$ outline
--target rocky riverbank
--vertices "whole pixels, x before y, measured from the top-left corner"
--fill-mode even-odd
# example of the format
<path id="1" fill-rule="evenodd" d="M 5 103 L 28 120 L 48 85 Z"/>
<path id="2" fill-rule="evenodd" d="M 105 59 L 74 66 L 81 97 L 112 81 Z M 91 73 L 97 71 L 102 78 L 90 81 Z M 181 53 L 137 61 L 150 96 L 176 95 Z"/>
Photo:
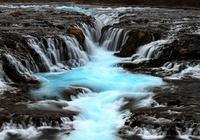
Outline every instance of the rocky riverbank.
<path id="1" fill-rule="evenodd" d="M 129 108 L 131 113 L 128 117 L 123 128 L 119 131 L 119 135 L 124 139 L 149 139 L 150 137 L 153 139 L 199 139 L 199 109 L 200 107 L 198 102 L 199 98 L 199 90 L 200 86 L 199 82 L 200 70 L 200 34 L 199 30 L 200 26 L 199 18 L 199 11 L 181 10 L 157 9 L 146 9 L 140 8 L 132 12 L 124 13 L 119 15 L 119 23 L 109 26 L 104 27 L 102 31 L 102 41 L 108 36 L 114 40 L 120 40 L 116 43 L 106 44 L 108 49 L 116 51 L 115 55 L 121 57 L 125 57 L 126 59 L 118 65 L 134 73 L 144 73 L 161 77 L 166 81 L 166 85 L 162 87 L 153 90 L 154 95 L 151 107 L 143 108 L 138 108 L 137 105 L 138 102 L 132 99 L 126 99 L 127 103 L 122 109 L 123 110 Z M 101 43 L 105 45 L 103 41 Z"/>
<path id="2" fill-rule="evenodd" d="M 0 110 L 0 124 L 1 126 L 7 123 L 13 123 L 26 128 L 30 125 L 37 127 L 49 126 L 54 127 L 60 127 L 67 132 L 73 129 L 70 124 L 65 127 L 61 126 L 65 118 L 71 122 L 78 112 L 65 109 L 64 111 L 62 108 L 68 106 L 67 104 L 59 101 L 55 98 L 43 101 L 43 99 L 35 97 L 31 93 L 31 89 L 40 87 L 41 83 L 33 73 L 44 72 L 68 70 L 72 68 L 86 64 L 89 60 L 87 54 L 89 52 L 85 44 L 85 37 L 81 29 L 76 26 L 84 23 L 85 25 L 93 27 L 94 20 L 92 17 L 81 14 L 77 12 L 67 12 L 57 11 L 53 8 L 47 7 L 43 5 L 39 5 L 28 8 L 14 8 L 0 7 L 0 59 L 1 73 L 0 80 L 5 83 L 3 88 L 1 91 L 0 103 L 1 101 Z M 70 99 L 71 95 L 77 93 L 81 92 L 81 89 L 76 88 L 69 88 L 66 95 L 63 93 L 66 99 Z M 44 132 L 44 137 L 42 134 L 40 138 L 46 138 L 45 133 L 49 133 L 50 130 L 55 133 L 57 132 L 47 128 L 43 130 Z M 17 137 L 11 135 L 7 137 Z M 45 107 L 50 105 L 51 108 Z"/>
<path id="3" fill-rule="evenodd" d="M 55 0 L 18 0 L 12 1 L 14 0 L 1 0 L 0 2 L 3 3 L 9 3 L 7 2 L 14 3 L 21 3 L 19 2 L 26 3 L 47 3 L 54 2 L 52 3 L 60 2 L 60 3 L 71 2 L 81 4 L 89 4 L 100 5 L 121 6 L 134 6 L 147 7 L 172 8 L 177 8 L 194 9 L 199 9 L 200 7 L 200 5 L 198 1 L 194 0 L 189 0 L 191 1 L 185 0 L 167 0 L 169 1 L 163 0 L 126 0 L 100 0 L 102 1 L 96 0 L 58 0 L 55 2 Z"/>
<path id="4" fill-rule="evenodd" d="M 89 29 L 92 34 L 95 43 L 97 43 L 108 50 L 113 51 L 115 56 L 124 58 L 122 62 L 115 65 L 121 67 L 133 73 L 143 73 L 158 76 L 164 79 L 166 85 L 149 90 L 154 94 L 151 106 L 142 108 L 137 107 L 138 102 L 133 99 L 125 98 L 126 104 L 120 108 L 122 111 L 127 110 L 130 112 L 126 119 L 124 126 L 119 131 L 119 136 L 124 139 L 131 139 L 135 138 L 140 139 L 146 136 L 151 136 L 157 139 L 164 137 L 167 139 L 177 139 L 189 136 L 194 139 L 198 139 L 200 135 L 199 129 L 200 113 L 199 95 L 200 61 L 200 11 L 196 10 L 145 8 L 141 8 L 123 7 L 119 8 L 113 7 L 95 9 L 94 6 L 85 6 L 84 10 L 75 6 L 63 11 L 59 3 L 56 9 L 55 4 L 49 5 L 40 4 L 34 5 L 11 5 L 7 7 L 1 6 L 0 11 L 0 80 L 7 85 L 2 86 L 0 101 L 0 125 L 4 125 L 7 122 L 20 125 L 26 128 L 30 125 L 37 127 L 50 126 L 55 128 L 60 127 L 56 130 L 48 129 L 43 129 L 43 134 L 40 138 L 48 138 L 52 131 L 52 137 L 56 136 L 59 132 L 68 133 L 74 129 L 72 124 L 63 125 L 67 119 L 70 123 L 79 112 L 69 109 L 63 109 L 69 106 L 65 101 L 70 101 L 80 93 L 85 93 L 93 91 L 85 87 L 71 86 L 57 96 L 53 97 L 44 97 L 33 96 L 32 89 L 38 88 L 42 85 L 41 81 L 36 77 L 35 73 L 44 72 L 59 72 L 67 70 L 87 64 L 90 60 L 91 48 L 88 48 L 88 42 L 85 29 Z M 106 22 L 100 34 L 96 26 L 100 26 L 95 18 L 100 17 Z M 101 14 L 96 17 L 88 16 L 87 9 L 93 8 Z M 11 138 L 16 136 L 10 135 Z M 114 13 L 110 15 L 107 13 Z"/>

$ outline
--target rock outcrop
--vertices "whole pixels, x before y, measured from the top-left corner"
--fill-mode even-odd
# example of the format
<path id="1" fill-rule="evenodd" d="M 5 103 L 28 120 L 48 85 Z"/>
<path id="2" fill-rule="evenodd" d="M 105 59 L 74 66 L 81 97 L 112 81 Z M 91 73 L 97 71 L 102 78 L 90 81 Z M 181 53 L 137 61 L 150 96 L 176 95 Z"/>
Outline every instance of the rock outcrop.
<path id="1" fill-rule="evenodd" d="M 137 9 L 137 8 L 125 13 L 121 13 L 118 18 L 119 22 L 112 25 L 107 26 L 103 28 L 100 43 L 104 45 L 108 50 L 112 50 L 116 51 L 114 55 L 121 57 L 132 57 L 131 60 L 119 63 L 119 65 L 123 67 L 132 71 L 138 71 L 155 75 L 162 76 L 162 77 L 168 75 L 167 72 L 162 68 L 168 63 L 176 63 L 183 62 L 187 63 L 196 61 L 197 65 L 200 58 L 200 44 L 199 39 L 200 35 L 199 30 L 200 26 L 199 19 L 199 11 L 187 10 L 188 11 L 182 10 L 154 9 Z M 116 40 L 119 40 L 119 41 L 116 46 Z M 181 69 L 189 68 L 186 66 Z M 106 40 L 115 40 L 110 42 Z M 115 31 L 115 34 L 112 32 Z"/>
<path id="2" fill-rule="evenodd" d="M 189 0 L 191 1 L 185 0 L 167 0 L 169 1 L 163 0 L 128 0 L 100 0 L 102 1 L 96 0 L 57 0 L 56 2 L 61 2 L 59 3 L 68 2 L 74 2 L 84 4 L 94 4 L 109 5 L 131 6 L 135 6 L 158 7 L 178 8 L 194 8 L 199 9 L 200 7 L 200 5 L 198 1 L 194 0 Z M 35 2 L 39 3 L 44 2 L 54 2 L 56 1 L 54 0 L 1 0 L 0 2 L 15 2 L 13 3 L 19 2 L 17 3 L 24 2 L 30 2 L 28 3 Z"/>
<path id="3" fill-rule="evenodd" d="M 26 9 L 14 9 L 16 10 L 8 9 L 2 9 L 0 22 L 0 57 L 5 75 L 5 80 L 17 83 L 22 83 L 39 84 L 39 81 L 31 74 L 38 72 L 42 72 L 57 71 L 69 69 L 77 66 L 84 65 L 89 59 L 87 55 L 87 50 L 85 44 L 85 40 L 83 32 L 78 26 L 82 23 L 92 24 L 93 20 L 92 17 L 86 16 L 81 14 L 75 13 L 56 11 L 48 11 L 51 9 L 47 9 L 44 11 L 37 12 L 33 9 L 27 12 Z"/>
<path id="4" fill-rule="evenodd" d="M 199 139 L 200 132 L 199 131 L 199 99 L 199 89 L 200 67 L 200 32 L 199 11 L 159 9 L 137 9 L 119 15 L 119 22 L 105 27 L 103 29 L 102 40 L 106 34 L 109 38 L 119 38 L 121 41 L 119 46 L 115 47 L 115 41 L 109 43 L 107 49 L 116 51 L 115 55 L 119 57 L 128 57 L 117 65 L 137 73 L 139 72 L 162 77 L 167 82 L 165 86 L 153 90 L 154 93 L 151 106 L 141 108 L 137 106 L 139 101 L 132 99 L 125 99 L 126 104 L 120 109 L 130 111 L 130 116 L 128 115 L 123 127 L 119 131 L 119 135 L 124 139 L 142 139 L 149 138 L 150 135 L 156 139 L 181 139 L 181 136 L 187 136 L 192 139 Z M 117 37 L 113 37 L 111 28 L 116 30 Z M 106 39 L 104 41 L 100 41 L 105 43 Z"/>
<path id="5" fill-rule="evenodd" d="M 83 94 L 92 93 L 92 90 L 89 89 L 84 87 L 75 86 L 72 86 L 65 88 L 65 90 L 59 94 L 62 94 L 60 96 L 63 98 L 68 101 L 70 101 L 74 98 L 79 96 L 77 95 Z"/>
<path id="6" fill-rule="evenodd" d="M 6 90 L 2 91 L 0 99 L 1 104 L 0 107 L 0 126 L 6 123 L 10 123 L 22 125 L 25 129 L 30 125 L 38 127 L 42 126 L 57 127 L 62 127 L 63 123 L 63 119 L 67 119 L 68 122 L 73 121 L 74 116 L 78 115 L 78 112 L 63 108 L 69 106 L 65 103 L 60 102 L 55 99 L 48 100 L 40 98 L 36 98 L 31 92 L 31 89 L 40 87 L 40 81 L 36 78 L 35 73 L 68 70 L 74 67 L 85 65 L 89 60 L 87 45 L 85 47 L 85 38 L 81 27 L 82 22 L 92 26 L 94 19 L 91 17 L 75 12 L 64 12 L 54 9 L 56 7 L 52 7 L 44 10 L 40 10 L 32 8 L 28 9 L 18 8 L 13 9 L 11 8 L 1 8 L 0 19 L 0 61 L 1 71 L 0 80 L 4 80 L 7 85 Z M 76 95 L 83 90 L 77 87 L 70 90 Z M 71 98 L 70 91 L 65 91 L 65 97 Z M 73 129 L 71 125 L 66 125 L 70 127 L 70 131 Z"/>
<path id="7" fill-rule="evenodd" d="M 132 107 L 131 109 L 132 115 L 126 119 L 125 125 L 119 132 L 121 136 L 125 139 L 129 139 L 133 138 L 137 136 L 145 137 L 145 134 L 148 134 L 154 136 L 159 139 L 159 136 L 163 136 L 163 139 L 182 139 L 178 136 L 187 136 L 192 139 L 198 138 L 200 133 L 199 129 L 200 125 L 199 118 L 200 120 L 199 111 L 199 105 L 198 101 L 200 96 L 199 95 L 199 88 L 198 81 L 194 81 L 192 82 L 181 82 L 175 83 L 173 82 L 166 86 L 159 88 L 154 89 L 155 96 L 154 97 L 155 101 L 152 103 L 151 107 L 145 108 L 132 108 L 135 106 L 134 101 L 130 103 Z"/>

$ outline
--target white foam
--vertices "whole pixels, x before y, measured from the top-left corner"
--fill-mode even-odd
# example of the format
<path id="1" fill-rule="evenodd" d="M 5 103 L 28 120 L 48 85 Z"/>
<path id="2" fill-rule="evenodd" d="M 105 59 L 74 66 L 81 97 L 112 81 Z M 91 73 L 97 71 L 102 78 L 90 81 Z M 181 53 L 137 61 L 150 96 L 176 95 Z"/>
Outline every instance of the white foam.
<path id="1" fill-rule="evenodd" d="M 58 6 L 54 8 L 57 10 L 59 10 L 71 12 L 78 12 L 84 14 L 90 15 L 92 11 L 91 9 L 87 9 L 79 7 L 74 5 L 75 6 L 68 5 L 64 5 L 66 6 Z"/>
<path id="2" fill-rule="evenodd" d="M 0 94 L 4 93 L 3 92 L 6 88 L 7 87 L 4 81 L 0 79 Z"/>
<path id="3" fill-rule="evenodd" d="M 17 127 L 16 125 L 12 124 L 4 124 L 0 133 L 0 140 L 5 140 L 9 137 L 10 133 L 12 135 L 16 135 L 23 139 L 24 140 L 29 140 L 33 138 L 35 138 L 39 136 L 40 136 L 41 133 L 35 128 L 33 126 L 27 127 L 29 128 L 24 128 L 21 126 Z"/>
<path id="4" fill-rule="evenodd" d="M 68 102 L 70 108 L 74 106 L 74 109 L 78 108 L 81 113 L 74 122 L 75 129 L 69 137 L 64 135 L 62 139 L 72 140 L 77 139 L 88 139 L 88 138 L 97 140 L 100 139 L 109 140 L 116 139 L 116 136 L 114 135 L 119 127 L 121 127 L 124 121 L 122 116 L 124 115 L 117 111 L 122 104 L 123 97 L 129 97 L 133 98 L 142 99 L 145 97 L 149 97 L 150 93 L 146 93 L 143 89 L 146 87 L 161 84 L 162 80 L 158 78 L 144 75 L 137 75 L 131 74 L 125 71 L 119 67 L 113 67 L 113 63 L 117 63 L 120 59 L 112 55 L 112 52 L 108 52 L 100 48 L 96 48 L 94 53 L 91 57 L 92 61 L 85 66 L 66 72 L 57 74 L 39 75 L 46 79 L 46 81 L 44 81 L 44 85 L 41 89 L 37 91 L 38 94 L 48 96 L 55 96 L 58 94 L 57 91 L 68 86 L 75 85 L 79 85 L 84 87 L 88 87 L 99 92 L 97 93 L 84 94 L 76 98 L 72 100 L 74 101 Z M 152 102 L 150 98 L 143 101 L 143 105 L 148 106 Z"/>
<path id="5" fill-rule="evenodd" d="M 29 9 L 40 10 L 44 10 L 44 8 L 47 9 L 45 8 L 50 8 L 50 5 L 33 5 L 29 4 L 25 5 L 21 4 L 3 4 L 5 5 L 0 5 L 0 8 L 17 9 Z"/>
<path id="6" fill-rule="evenodd" d="M 142 139 L 150 140 L 157 139 L 161 139 L 165 137 L 165 133 L 160 133 L 158 132 L 163 132 L 156 129 L 151 128 L 137 127 L 138 126 L 134 127 L 134 129 L 130 131 L 130 130 L 126 132 L 128 135 L 136 135 L 142 137 Z"/>
<path id="7" fill-rule="evenodd" d="M 68 106 L 67 102 L 63 100 L 57 100 L 59 101 L 53 100 L 42 100 L 44 101 L 39 101 L 35 103 L 29 104 L 28 105 L 29 108 L 43 110 L 55 110 L 62 109 L 64 107 Z"/>
<path id="8" fill-rule="evenodd" d="M 186 65 L 186 68 L 180 71 L 179 73 L 179 71 L 176 73 L 171 75 L 171 76 L 165 78 L 169 79 L 176 80 L 188 78 L 193 79 L 200 79 L 200 65 L 190 66 L 192 65 Z M 174 68 L 171 69 L 174 70 Z M 180 65 L 175 65 L 178 66 Z"/>
<path id="9" fill-rule="evenodd" d="M 140 63 L 144 61 L 147 61 L 151 59 L 155 59 L 159 58 L 159 57 L 162 52 L 160 51 L 164 45 L 170 43 L 172 40 L 168 38 L 166 39 L 165 39 L 154 41 L 150 43 L 140 47 L 137 52 L 137 53 L 133 55 L 134 61 L 133 59 L 133 63 Z"/>

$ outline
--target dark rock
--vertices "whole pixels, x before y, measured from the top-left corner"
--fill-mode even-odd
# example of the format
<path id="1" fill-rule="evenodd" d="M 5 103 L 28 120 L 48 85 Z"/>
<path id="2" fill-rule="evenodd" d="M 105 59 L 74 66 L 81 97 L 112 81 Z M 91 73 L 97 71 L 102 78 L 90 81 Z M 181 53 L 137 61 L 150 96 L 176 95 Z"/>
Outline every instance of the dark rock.
<path id="1" fill-rule="evenodd" d="M 199 127 L 200 114 L 199 105 L 200 107 L 199 100 L 200 87 L 197 81 L 191 82 L 178 81 L 180 82 L 172 82 L 162 87 L 158 87 L 153 89 L 154 94 L 155 93 L 154 99 L 158 105 L 147 108 L 132 108 L 134 107 L 129 108 L 132 114 L 131 116 L 127 118 L 125 122 L 125 126 L 120 129 L 120 136 L 125 137 L 129 137 L 129 132 L 133 132 L 133 130 L 141 128 L 146 128 L 150 132 L 155 132 L 158 134 L 167 136 L 163 139 L 180 139 L 177 137 L 179 134 L 183 135 L 190 130 L 196 132 L 191 135 L 198 136 L 200 135 L 196 131 Z M 138 133 L 134 133 L 133 137 L 138 135 Z"/>
<path id="2" fill-rule="evenodd" d="M 85 37 L 81 29 L 77 27 L 73 26 L 71 26 L 67 29 L 67 33 L 71 34 L 75 36 L 82 46 L 83 46 L 85 39 Z"/>
<path id="3" fill-rule="evenodd" d="M 129 57 L 133 55 L 137 51 L 140 46 L 147 44 L 153 41 L 157 40 L 161 38 L 161 33 L 157 32 L 154 33 L 149 31 L 133 30 L 131 30 L 128 35 L 129 36 L 125 44 L 122 46 L 121 47 L 120 51 L 117 53 L 115 53 L 116 56 L 123 57 Z"/>
<path id="4" fill-rule="evenodd" d="M 93 91 L 88 88 L 76 86 L 69 86 L 71 87 L 67 87 L 61 94 L 61 97 L 65 98 L 64 99 L 69 101 L 72 100 L 72 97 L 76 97 L 80 94 L 92 93 L 91 92 Z"/>
<path id="5" fill-rule="evenodd" d="M 85 15 L 74 12 L 56 12 L 53 8 L 54 12 L 47 10 L 36 11 L 30 8 L 29 10 L 21 8 L 14 9 L 2 8 L 0 16 L 0 65 L 2 65 L 4 71 L 2 76 L 7 82 L 9 88 L 3 92 L 0 98 L 0 127 L 3 123 L 12 121 L 13 123 L 20 124 L 25 128 L 29 125 L 41 126 L 45 123 L 50 126 L 61 126 L 62 120 L 63 117 L 69 119 L 69 121 L 73 121 L 78 112 L 65 109 L 62 109 L 62 104 L 52 103 L 47 103 L 53 108 L 31 108 L 29 104 L 37 104 L 41 99 L 33 97 L 30 90 L 36 88 L 40 85 L 40 81 L 35 77 L 33 73 L 40 72 L 49 72 L 52 66 L 56 65 L 56 60 L 50 51 L 49 52 L 48 40 L 50 40 L 55 44 L 55 48 L 58 54 L 58 58 L 63 65 L 67 68 L 68 61 L 71 59 L 68 55 L 71 46 L 67 46 L 64 40 L 61 36 L 72 36 L 77 39 L 80 45 L 79 47 L 81 51 L 85 50 L 83 45 L 85 39 L 82 31 L 74 27 L 81 23 L 89 23 L 92 28 L 93 19 Z M 85 93 L 84 89 L 76 87 L 73 91 L 75 96 L 80 93 Z M 30 45 L 30 41 L 33 41 L 34 45 L 39 45 L 35 47 Z M 42 52 L 48 60 L 46 61 L 40 53 Z M 71 98 L 66 93 L 65 94 L 66 97 Z M 13 136 L 13 139 L 17 139 L 18 137 Z M 47 66 L 49 62 L 51 65 Z M 55 102 L 59 101 L 53 100 Z"/>
<path id="6" fill-rule="evenodd" d="M 10 13 L 11 16 L 15 17 L 24 16 L 26 14 L 19 12 L 21 11 L 18 11 Z"/>
<path id="7" fill-rule="evenodd" d="M 35 79 L 37 78 L 27 73 L 25 68 L 19 63 L 16 63 L 18 62 L 14 60 L 8 55 L 3 55 L 2 57 L 3 65 L 3 69 L 6 75 L 14 82 L 19 83 L 34 84 L 38 85 L 40 84 L 39 80 Z"/>
<path id="8" fill-rule="evenodd" d="M 172 138 L 178 136 L 178 132 L 176 130 L 176 126 L 174 125 L 171 126 L 170 125 L 167 131 L 166 136 L 167 137 L 168 137 Z"/>
<path id="9" fill-rule="evenodd" d="M 54 126 L 61 125 L 62 121 L 61 118 L 64 117 L 68 118 L 71 121 L 73 121 L 74 116 L 78 115 L 78 112 L 65 109 L 66 110 L 62 109 L 64 107 L 69 105 L 65 104 L 62 104 L 64 103 L 54 100 L 43 102 L 50 106 L 49 107 L 49 108 L 45 106 L 45 107 L 41 104 L 39 103 L 43 101 L 38 101 L 38 99 L 32 96 L 29 92 L 30 88 L 22 88 L 20 89 L 16 88 L 12 88 L 8 91 L 4 91 L 6 92 L 1 96 L 0 100 L 1 104 L 0 106 L 3 110 L 0 111 L 0 127 L 3 123 L 11 121 L 16 124 L 21 124 L 25 126 L 23 127 L 26 127 L 31 124 L 33 124 L 36 126 L 42 126 L 44 122 L 45 123 L 50 126 Z"/>
<path id="10" fill-rule="evenodd" d="M 187 10 L 187 12 L 183 10 L 179 10 L 169 11 L 165 9 L 155 10 L 150 9 L 150 10 L 137 11 L 137 10 L 127 13 L 122 13 L 119 16 L 120 21 L 116 24 L 102 28 L 104 33 L 111 28 L 117 28 L 129 31 L 127 40 L 123 44 L 115 55 L 121 57 L 128 57 L 132 56 L 131 60 L 119 63 L 119 65 L 128 70 L 135 72 L 140 72 L 144 73 L 158 76 L 163 77 L 172 75 L 180 72 L 188 67 L 192 67 L 199 64 L 200 56 L 200 47 L 198 47 L 200 44 L 199 40 L 200 40 L 198 31 L 200 24 L 197 19 L 199 19 L 199 11 Z M 137 60 L 140 54 L 136 54 L 143 45 L 147 45 L 153 41 L 160 40 L 164 39 L 169 41 L 165 44 L 160 45 L 154 47 L 152 46 L 150 50 L 146 50 L 146 53 L 152 52 L 151 58 L 143 59 L 142 61 L 132 62 L 131 61 Z M 173 68 L 169 69 L 164 69 L 161 67 L 168 62 L 175 65 L 180 68 L 177 70 L 173 71 Z M 195 77 L 189 76 L 183 78 L 189 80 L 195 79 Z M 191 64 L 195 61 L 195 65 Z"/>

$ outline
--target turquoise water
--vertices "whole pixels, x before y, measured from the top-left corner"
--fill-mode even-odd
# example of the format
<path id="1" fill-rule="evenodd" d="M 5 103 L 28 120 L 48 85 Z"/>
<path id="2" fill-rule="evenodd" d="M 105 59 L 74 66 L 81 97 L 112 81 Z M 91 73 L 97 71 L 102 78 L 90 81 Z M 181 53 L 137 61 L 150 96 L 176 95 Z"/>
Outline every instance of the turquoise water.
<path id="1" fill-rule="evenodd" d="M 93 92 L 86 94 L 81 94 L 79 97 L 67 102 L 70 106 L 65 109 L 74 108 L 80 110 L 80 115 L 76 117 L 75 121 L 73 121 L 73 125 L 75 129 L 69 136 L 65 135 L 59 136 L 58 140 L 59 139 L 66 140 L 115 140 L 119 138 L 116 135 L 118 129 L 123 125 L 124 121 L 124 117 L 127 113 L 120 112 L 119 109 L 123 104 L 123 97 L 129 97 L 134 98 L 138 100 L 141 100 L 140 105 L 143 106 L 149 105 L 151 97 L 151 93 L 149 93 L 144 89 L 153 86 L 159 86 L 162 84 L 162 80 L 160 78 L 141 74 L 134 74 L 126 71 L 121 68 L 115 65 L 122 60 L 114 56 L 113 53 L 103 49 L 104 46 L 100 46 L 94 43 L 92 36 L 88 27 L 82 27 L 86 30 L 83 30 L 86 37 L 86 42 L 87 46 L 93 50 L 90 56 L 90 61 L 87 65 L 73 69 L 72 70 L 58 73 L 54 73 L 38 74 L 38 78 L 42 81 L 42 87 L 34 92 L 34 95 L 40 96 L 51 97 L 60 96 L 60 94 L 65 88 L 73 86 L 77 86 L 89 88 Z M 64 6 L 56 9 L 67 11 L 70 10 L 74 10 L 80 12 L 91 14 L 90 9 L 85 10 L 81 8 L 73 8 Z M 102 15 L 104 16 L 94 16 L 99 17 L 99 21 L 103 23 L 112 19 L 112 14 L 111 17 Z M 104 24 L 99 23 L 97 28 L 100 31 Z M 125 9 L 121 8 L 120 9 L 116 9 L 116 11 L 122 11 Z M 96 11 L 100 10 L 107 11 L 104 9 L 99 9 Z M 111 10 L 113 9 L 106 9 Z"/>
<path id="2" fill-rule="evenodd" d="M 95 47 L 96 48 L 91 56 L 91 61 L 85 66 L 81 67 L 68 71 L 60 73 L 56 73 L 38 74 L 38 76 L 43 82 L 42 88 L 34 92 L 35 95 L 42 96 L 48 96 L 53 97 L 58 95 L 66 87 L 75 85 L 76 86 L 86 87 L 91 89 L 95 92 L 82 95 L 80 97 L 68 102 L 69 106 L 77 108 L 82 112 L 76 119 L 73 123 L 75 128 L 75 129 L 70 136 L 62 136 L 62 140 L 83 140 L 87 139 L 94 140 L 113 140 L 118 138 L 115 135 L 117 130 L 123 123 L 123 114 L 118 111 L 123 102 L 123 97 L 132 97 L 137 99 L 141 99 L 145 97 L 149 97 L 151 94 L 145 91 L 144 89 L 151 86 L 158 86 L 162 84 L 162 80 L 156 77 L 139 74 L 132 74 L 126 71 L 121 68 L 115 66 L 116 63 L 120 61 L 120 59 L 112 55 L 112 52 L 109 52 L 101 48 Z"/>

